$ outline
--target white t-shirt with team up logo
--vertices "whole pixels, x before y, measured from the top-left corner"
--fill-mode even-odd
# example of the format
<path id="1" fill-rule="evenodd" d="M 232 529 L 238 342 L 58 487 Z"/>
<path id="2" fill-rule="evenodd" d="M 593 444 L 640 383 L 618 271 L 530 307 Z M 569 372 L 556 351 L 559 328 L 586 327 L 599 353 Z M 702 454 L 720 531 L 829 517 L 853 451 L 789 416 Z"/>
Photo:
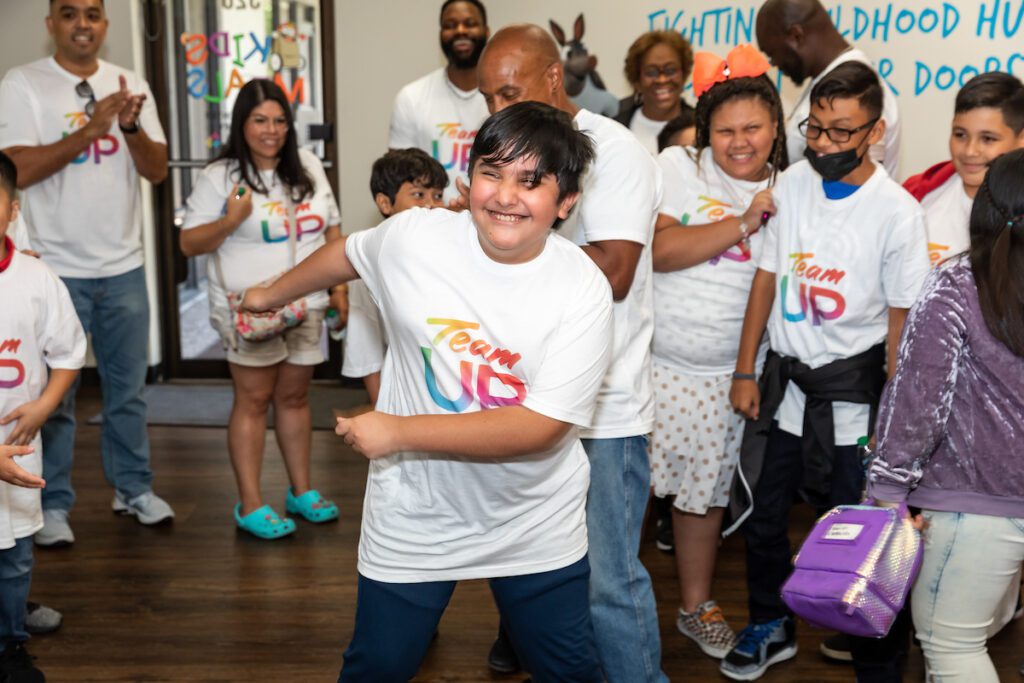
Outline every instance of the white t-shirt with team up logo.
<path id="1" fill-rule="evenodd" d="M 886 340 L 889 308 L 909 308 L 914 302 L 930 268 L 923 211 L 916 201 L 877 164 L 871 178 L 851 195 L 838 201 L 826 198 L 820 177 L 806 161 L 799 161 L 781 175 L 772 193 L 778 212 L 768 223 L 759 268 L 776 275 L 776 293 L 768 324 L 771 349 L 785 356 L 794 357 L 813 368 L 856 355 Z M 868 432 L 869 407 L 862 404 L 833 402 L 836 445 L 853 445 Z M 805 396 L 791 381 L 777 415 L 780 428 L 795 435 L 802 435 Z"/>
<path id="2" fill-rule="evenodd" d="M 750 287 L 761 252 L 764 231 L 759 231 L 710 260 L 692 267 L 672 272 L 655 272 L 653 276 L 655 322 L 652 352 L 655 362 L 695 375 L 720 375 L 734 370 Z M 697 164 L 694 148 L 668 147 L 659 157 L 664 183 L 664 195 L 659 212 L 685 225 L 704 225 L 743 214 L 756 194 L 768 186 L 768 180 L 753 182 L 730 178 L 714 161 L 710 148 L 704 149 Z M 764 344 L 759 355 L 759 365 L 768 347 Z"/>
<path id="3" fill-rule="evenodd" d="M 225 288 L 229 291 L 239 292 L 290 269 L 288 210 L 285 188 L 272 171 L 261 171 L 261 177 L 269 194 L 252 191 L 253 213 L 216 249 L 226 282 L 221 283 L 212 258 L 208 259 L 208 273 L 211 305 L 227 307 Z M 319 159 L 311 151 L 299 149 L 300 162 L 314 180 L 314 194 L 295 205 L 296 223 L 296 263 L 301 262 L 325 243 L 324 233 L 327 227 L 340 225 L 340 215 L 337 202 Z M 237 162 L 223 160 L 212 163 L 203 170 L 188 200 L 183 230 L 192 229 L 216 220 L 224 214 L 227 198 L 240 180 Z M 328 301 L 326 291 L 307 296 L 307 305 L 313 308 L 326 308 Z"/>
<path id="4" fill-rule="evenodd" d="M 662 194 L 661 172 L 655 160 L 630 131 L 617 122 L 581 108 L 574 119 L 578 129 L 592 137 L 596 148 L 596 157 L 582 184 L 583 192 L 572 214 L 558 227 L 558 233 L 580 245 L 599 241 L 622 240 L 644 245 L 630 290 L 624 299 L 614 303 L 614 331 L 613 362 L 603 384 L 592 428 L 582 431 L 585 438 L 620 438 L 648 434 L 654 425 L 654 403 L 650 361 L 650 348 L 653 331 L 653 300 L 651 244 L 656 217 Z"/>
<path id="5" fill-rule="evenodd" d="M 484 252 L 470 214 L 417 208 L 401 212 L 376 228 L 349 235 L 345 252 L 380 308 L 389 346 L 383 367 L 378 411 L 398 415 L 452 415 L 516 405 L 572 425 L 588 425 L 610 357 L 612 309 L 610 289 L 603 275 L 581 249 L 552 233 L 539 256 L 524 264 L 508 265 L 493 261 Z M 404 452 L 370 461 L 357 566 L 361 575 L 383 582 L 419 582 L 533 574 L 563 568 L 582 558 L 587 550 L 585 503 L 589 482 L 589 464 L 575 428 L 548 451 L 517 457 L 482 460 L 440 453 Z"/>
<path id="6" fill-rule="evenodd" d="M 381 370 L 387 346 L 379 311 L 364 283 L 360 279 L 349 283 L 349 313 L 344 346 L 343 362 L 341 374 L 347 377 L 361 378 Z"/>
<path id="7" fill-rule="evenodd" d="M 470 151 L 478 129 L 489 114 L 484 98 L 477 89 L 463 91 L 448 79 L 446 69 L 442 67 L 403 87 L 395 98 L 390 126 L 388 147 L 392 149 L 419 148 L 437 159 L 445 167 L 449 180 L 444 197 L 446 201 L 457 197 L 456 179 L 461 178 L 464 183 L 468 183 L 468 164 Z"/>
<path id="8" fill-rule="evenodd" d="M 57 173 L 23 190 L 21 204 L 34 249 L 62 277 L 88 278 L 113 277 L 143 266 L 142 221 L 139 176 L 116 119 L 108 133 Z M 76 86 L 83 80 L 62 68 L 51 56 L 8 71 L 0 85 L 0 148 L 51 145 L 87 124 L 86 99 L 76 94 Z M 149 84 L 132 72 L 100 60 L 98 69 L 88 80 L 97 101 L 120 90 L 119 76 L 125 76 L 129 91 L 147 95 L 137 122 L 151 140 L 166 144 Z"/>
<path id="9" fill-rule="evenodd" d="M 955 172 L 947 181 L 921 199 L 921 205 L 925 212 L 928 237 L 929 258 L 933 266 L 968 249 L 970 245 L 969 225 L 973 199 L 966 194 L 961 177 Z"/>
<path id="10" fill-rule="evenodd" d="M 48 368 L 77 370 L 85 364 L 86 338 L 66 287 L 51 269 L 39 259 L 16 252 L 7 268 L 0 275 L 0 298 L 4 303 L 4 311 L 0 319 L 0 415 L 8 415 L 17 408 L 40 397 L 48 382 Z M 40 491 L 0 482 L 0 549 L 11 548 L 16 540 L 32 535 L 42 527 Z M 42 470 L 42 440 L 38 433 L 32 443 L 34 453 L 14 458 L 17 463 L 32 474 L 39 475 Z M 17 424 L 0 425 L 0 443 L 4 443 Z"/>

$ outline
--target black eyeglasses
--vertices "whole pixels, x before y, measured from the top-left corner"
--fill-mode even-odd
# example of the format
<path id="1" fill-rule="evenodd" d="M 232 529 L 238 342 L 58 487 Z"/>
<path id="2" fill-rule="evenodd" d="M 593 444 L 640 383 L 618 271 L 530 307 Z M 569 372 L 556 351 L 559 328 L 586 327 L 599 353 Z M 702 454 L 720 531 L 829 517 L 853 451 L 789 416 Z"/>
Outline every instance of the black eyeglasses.
<path id="1" fill-rule="evenodd" d="M 654 65 L 646 67 L 641 70 L 641 75 L 645 78 L 652 80 L 658 79 L 659 75 L 663 75 L 668 78 L 671 78 L 678 74 L 682 69 L 676 64 L 667 64 L 659 68 L 660 67 Z"/>
<path id="2" fill-rule="evenodd" d="M 75 91 L 78 96 L 88 100 L 84 109 L 86 115 L 90 118 L 93 116 L 96 105 L 96 100 L 94 92 L 91 86 L 86 80 L 83 80 L 75 86 Z"/>
<path id="3" fill-rule="evenodd" d="M 828 139 L 834 143 L 843 143 L 848 142 L 855 133 L 871 127 L 881 118 L 877 117 L 858 127 L 851 129 L 835 127 L 829 128 L 824 128 L 810 122 L 807 118 L 799 124 L 798 129 L 805 138 L 809 140 L 818 140 L 823 133 L 827 135 Z"/>

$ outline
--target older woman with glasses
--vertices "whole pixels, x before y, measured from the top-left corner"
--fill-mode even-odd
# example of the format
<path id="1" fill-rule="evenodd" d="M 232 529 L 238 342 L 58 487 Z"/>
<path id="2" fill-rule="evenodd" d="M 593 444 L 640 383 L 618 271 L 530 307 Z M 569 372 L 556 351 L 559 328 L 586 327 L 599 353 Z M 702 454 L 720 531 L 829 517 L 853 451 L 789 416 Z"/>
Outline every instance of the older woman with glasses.
<path id="1" fill-rule="evenodd" d="M 693 112 L 693 108 L 681 98 L 683 88 L 693 68 L 693 53 L 689 42 L 678 33 L 671 31 L 652 31 L 639 36 L 630 47 L 625 58 L 624 69 L 625 76 L 634 89 L 634 95 L 620 102 L 620 112 L 614 119 L 630 128 L 644 146 L 655 156 L 658 152 L 657 137 L 667 122 L 679 116 L 685 111 Z"/>

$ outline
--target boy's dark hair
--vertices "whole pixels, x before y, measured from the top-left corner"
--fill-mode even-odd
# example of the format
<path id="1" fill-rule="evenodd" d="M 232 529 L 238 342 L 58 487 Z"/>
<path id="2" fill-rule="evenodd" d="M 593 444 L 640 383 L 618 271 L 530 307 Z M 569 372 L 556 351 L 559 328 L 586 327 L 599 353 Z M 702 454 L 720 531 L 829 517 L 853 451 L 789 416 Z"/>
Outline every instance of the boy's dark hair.
<path id="1" fill-rule="evenodd" d="M 536 180 L 549 173 L 555 176 L 559 189 L 559 202 L 568 194 L 580 191 L 581 178 L 595 156 L 594 145 L 587 135 L 577 130 L 568 114 L 546 104 L 531 101 L 517 103 L 488 118 L 480 128 L 474 141 L 469 158 L 469 172 L 471 177 L 476 164 L 482 162 L 503 166 L 523 157 L 536 158 Z"/>
<path id="2" fill-rule="evenodd" d="M 955 115 L 979 108 L 995 108 L 1001 111 L 1005 123 L 1017 135 L 1024 129 L 1024 84 L 1017 78 L 1007 73 L 999 72 L 989 72 L 972 77 L 958 92 L 955 101 Z"/>
<path id="3" fill-rule="evenodd" d="M 441 7 L 439 15 L 439 21 L 443 20 L 443 15 L 448 6 L 457 2 L 465 2 L 472 5 L 477 8 L 481 16 L 482 22 L 484 26 L 487 26 L 487 11 L 483 4 L 480 0 L 445 0 Z"/>
<path id="4" fill-rule="evenodd" d="M 881 117 L 883 109 L 883 91 L 878 77 L 870 67 L 861 62 L 849 61 L 841 64 L 824 76 L 812 89 L 809 100 L 813 103 L 819 103 L 823 100 L 831 105 L 834 99 L 839 98 L 857 99 L 859 105 L 868 113 L 869 119 L 876 119 Z"/>
<path id="5" fill-rule="evenodd" d="M 969 259 L 977 288 L 980 308 L 988 330 L 1017 356 L 1024 357 L 1024 191 L 1024 149 L 1018 149 L 999 156 L 992 162 L 974 201 L 970 219 L 970 240 Z"/>
<path id="6" fill-rule="evenodd" d="M 379 193 L 383 193 L 393 203 L 400 188 L 406 182 L 420 184 L 423 188 L 442 190 L 448 185 L 448 176 L 443 166 L 435 159 L 422 150 L 417 148 L 391 150 L 375 161 L 372 167 L 370 182 L 371 193 L 374 197 Z"/>
<path id="7" fill-rule="evenodd" d="M 17 185 L 17 167 L 8 155 L 0 151 L 0 189 L 7 193 L 9 201 L 14 199 Z"/>
<path id="8" fill-rule="evenodd" d="M 671 139 L 678 133 L 690 127 L 695 127 L 696 121 L 695 110 L 688 108 L 683 108 L 682 112 L 676 117 L 667 122 L 657 137 L 658 151 L 660 152 L 672 144 Z"/>
<path id="9" fill-rule="evenodd" d="M 759 100 L 768 108 L 776 128 L 776 136 L 767 161 L 771 166 L 771 179 L 773 183 L 778 174 L 788 167 L 788 158 L 785 125 L 785 119 L 778 91 L 767 75 L 754 77 L 741 77 L 717 83 L 700 96 L 695 110 L 696 128 L 695 147 L 697 151 L 696 161 L 700 159 L 700 153 L 710 145 L 711 129 L 711 120 L 714 112 L 725 103 L 739 99 L 752 99 Z"/>

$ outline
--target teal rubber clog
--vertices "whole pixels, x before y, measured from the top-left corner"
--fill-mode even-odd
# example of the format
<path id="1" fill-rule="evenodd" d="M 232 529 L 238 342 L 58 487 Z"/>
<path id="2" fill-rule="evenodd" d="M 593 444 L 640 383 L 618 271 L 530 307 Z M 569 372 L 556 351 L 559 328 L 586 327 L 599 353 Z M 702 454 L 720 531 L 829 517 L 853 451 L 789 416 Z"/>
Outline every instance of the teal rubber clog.
<path id="1" fill-rule="evenodd" d="M 338 507 L 332 502 L 326 499 L 315 489 L 311 489 L 298 497 L 294 496 L 289 486 L 286 498 L 286 509 L 289 514 L 299 514 L 309 522 L 322 523 L 337 519 L 339 515 Z"/>
<path id="2" fill-rule="evenodd" d="M 295 532 L 296 526 L 293 520 L 279 517 L 275 511 L 268 505 L 264 505 L 245 516 L 241 516 L 241 505 L 239 502 L 234 509 L 234 516 L 237 527 L 259 538 L 266 540 L 272 540 L 290 535 Z"/>

